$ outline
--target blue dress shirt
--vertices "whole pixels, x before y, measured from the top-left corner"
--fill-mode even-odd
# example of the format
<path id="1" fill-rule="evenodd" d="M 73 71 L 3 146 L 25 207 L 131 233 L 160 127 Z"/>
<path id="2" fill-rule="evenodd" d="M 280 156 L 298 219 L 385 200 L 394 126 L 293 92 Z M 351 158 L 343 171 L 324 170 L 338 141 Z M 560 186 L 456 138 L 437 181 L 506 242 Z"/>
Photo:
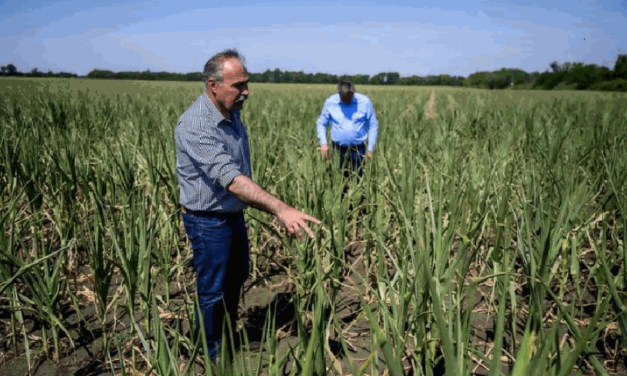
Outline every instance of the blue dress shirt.
<path id="1" fill-rule="evenodd" d="M 331 123 L 331 140 L 343 146 L 359 145 L 363 144 L 367 137 L 368 140 L 367 151 L 374 151 L 378 133 L 378 123 L 372 103 L 368 97 L 359 93 L 354 93 L 353 100 L 349 105 L 342 102 L 339 94 L 334 94 L 325 101 L 321 114 L 317 121 L 317 136 L 321 145 L 327 145 L 327 127 Z"/>

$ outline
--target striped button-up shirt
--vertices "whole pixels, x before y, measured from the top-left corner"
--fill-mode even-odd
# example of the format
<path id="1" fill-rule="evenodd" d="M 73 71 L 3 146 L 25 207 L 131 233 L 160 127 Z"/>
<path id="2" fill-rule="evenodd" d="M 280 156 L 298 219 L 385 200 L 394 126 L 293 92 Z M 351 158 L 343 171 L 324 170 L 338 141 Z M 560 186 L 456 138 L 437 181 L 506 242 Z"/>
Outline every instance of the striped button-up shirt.
<path id="1" fill-rule="evenodd" d="M 230 213 L 240 212 L 247 206 L 225 188 L 240 174 L 252 178 L 251 170 L 250 155 L 247 132 L 240 118 L 239 110 L 231 110 L 231 120 L 226 119 L 207 96 L 204 92 L 182 115 L 175 130 L 175 136 L 177 147 L 177 169 L 180 191 L 180 204 L 191 210 Z"/>

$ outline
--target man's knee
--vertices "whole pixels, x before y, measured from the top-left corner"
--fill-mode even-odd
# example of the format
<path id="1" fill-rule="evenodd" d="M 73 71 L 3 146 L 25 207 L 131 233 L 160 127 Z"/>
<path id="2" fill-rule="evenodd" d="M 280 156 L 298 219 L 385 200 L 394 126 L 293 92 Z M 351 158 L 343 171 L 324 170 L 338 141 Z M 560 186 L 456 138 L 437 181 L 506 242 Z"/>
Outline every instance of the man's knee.
<path id="1" fill-rule="evenodd" d="M 226 292 L 198 292 L 198 298 L 200 307 L 203 311 L 207 309 L 214 309 L 217 307 L 223 307 L 225 303 Z"/>

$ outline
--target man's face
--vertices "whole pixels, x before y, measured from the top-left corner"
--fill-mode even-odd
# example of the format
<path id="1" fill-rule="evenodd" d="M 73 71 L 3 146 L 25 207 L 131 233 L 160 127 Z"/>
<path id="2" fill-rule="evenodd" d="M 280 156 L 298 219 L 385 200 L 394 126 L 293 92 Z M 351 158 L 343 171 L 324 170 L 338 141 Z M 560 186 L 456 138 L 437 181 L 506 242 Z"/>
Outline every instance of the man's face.
<path id="1" fill-rule="evenodd" d="M 354 93 L 352 92 L 347 92 L 349 93 L 341 94 L 340 93 L 340 97 L 343 103 L 348 104 L 349 104 L 352 102 Z"/>
<path id="2" fill-rule="evenodd" d="M 229 111 L 236 109 L 241 109 L 249 94 L 248 86 L 249 78 L 245 73 L 242 65 L 237 59 L 233 58 L 225 61 L 223 67 L 223 82 L 219 83 L 210 80 L 208 84 L 210 89 L 215 97 L 217 101 L 224 110 Z"/>

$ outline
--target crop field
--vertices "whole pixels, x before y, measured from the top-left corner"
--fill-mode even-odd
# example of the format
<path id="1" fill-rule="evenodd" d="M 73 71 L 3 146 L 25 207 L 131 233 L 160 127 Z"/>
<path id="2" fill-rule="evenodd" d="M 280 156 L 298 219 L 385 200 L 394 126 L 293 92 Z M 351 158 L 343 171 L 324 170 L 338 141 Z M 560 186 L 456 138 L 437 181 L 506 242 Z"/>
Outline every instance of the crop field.
<path id="1" fill-rule="evenodd" d="M 251 273 L 241 305 L 238 335 L 265 343 L 262 353 L 238 352 L 231 362 L 225 354 L 210 363 L 196 327 L 192 254 L 180 217 L 175 157 L 174 128 L 180 115 L 203 90 L 200 83 L 0 79 L 0 375 L 518 375 L 615 375 L 627 373 L 627 250 L 627 95 L 589 92 L 493 91 L 448 88 L 363 86 L 356 89 L 372 98 L 379 121 L 379 140 L 361 181 L 344 181 L 336 155 L 328 164 L 318 154 L 315 123 L 325 99 L 335 91 L 332 85 L 253 84 L 242 114 L 249 133 L 254 181 L 289 204 L 322 220 L 313 240 L 291 239 L 270 215 L 250 208 L 245 213 L 251 247 Z"/>

